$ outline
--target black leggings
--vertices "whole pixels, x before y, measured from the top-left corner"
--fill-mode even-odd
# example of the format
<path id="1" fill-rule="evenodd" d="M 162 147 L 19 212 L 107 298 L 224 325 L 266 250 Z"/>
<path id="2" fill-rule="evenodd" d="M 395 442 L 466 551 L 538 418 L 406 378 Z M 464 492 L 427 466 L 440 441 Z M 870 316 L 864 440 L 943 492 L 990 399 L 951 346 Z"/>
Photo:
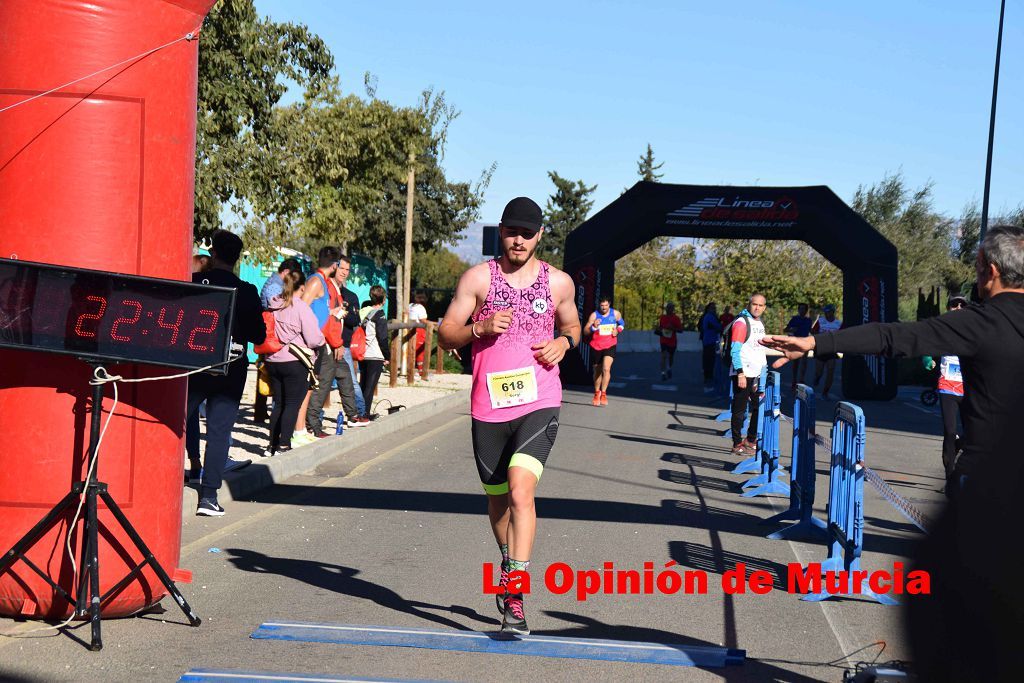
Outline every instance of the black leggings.
<path id="1" fill-rule="evenodd" d="M 951 474 L 955 463 L 958 428 L 957 422 L 960 411 L 962 396 L 944 393 L 938 393 L 943 423 L 942 461 L 948 478 Z"/>
<path id="2" fill-rule="evenodd" d="M 383 369 L 384 360 L 359 360 L 360 374 L 360 388 L 366 404 L 366 410 L 367 416 L 372 410 L 372 402 L 377 385 Z"/>
<path id="3" fill-rule="evenodd" d="M 298 360 L 282 362 L 267 362 L 270 384 L 274 401 L 270 419 L 270 451 L 275 452 L 282 448 L 287 449 L 291 447 L 291 438 L 298 416 L 299 409 L 309 386 L 308 369 Z"/>

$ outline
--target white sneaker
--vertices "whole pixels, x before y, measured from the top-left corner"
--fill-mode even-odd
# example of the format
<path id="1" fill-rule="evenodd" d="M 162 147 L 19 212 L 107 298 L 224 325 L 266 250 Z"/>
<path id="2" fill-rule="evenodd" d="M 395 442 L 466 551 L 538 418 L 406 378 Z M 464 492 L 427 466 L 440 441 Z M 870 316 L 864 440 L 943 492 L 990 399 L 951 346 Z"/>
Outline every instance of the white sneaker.
<path id="1" fill-rule="evenodd" d="M 305 431 L 297 431 L 293 433 L 291 441 L 292 446 L 294 447 L 306 445 L 317 440 L 315 436 Z"/>

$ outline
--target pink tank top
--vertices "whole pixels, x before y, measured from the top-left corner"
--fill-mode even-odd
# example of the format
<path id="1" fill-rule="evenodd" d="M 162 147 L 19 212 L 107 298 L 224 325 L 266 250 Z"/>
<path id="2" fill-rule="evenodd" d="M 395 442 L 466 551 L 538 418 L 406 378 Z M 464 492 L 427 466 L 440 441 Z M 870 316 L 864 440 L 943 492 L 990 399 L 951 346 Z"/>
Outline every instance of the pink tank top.
<path id="1" fill-rule="evenodd" d="M 482 306 L 471 318 L 475 322 L 489 318 L 499 310 L 512 308 L 513 316 L 510 328 L 500 335 L 482 337 L 473 341 L 473 379 L 471 395 L 471 414 L 474 419 L 489 422 L 506 422 L 542 408 L 561 407 L 562 392 L 558 365 L 546 368 L 536 361 L 530 345 L 554 339 L 555 311 L 549 281 L 549 265 L 541 261 L 538 277 L 532 285 L 519 290 L 507 282 L 496 259 L 488 263 L 491 277 L 488 294 Z"/>

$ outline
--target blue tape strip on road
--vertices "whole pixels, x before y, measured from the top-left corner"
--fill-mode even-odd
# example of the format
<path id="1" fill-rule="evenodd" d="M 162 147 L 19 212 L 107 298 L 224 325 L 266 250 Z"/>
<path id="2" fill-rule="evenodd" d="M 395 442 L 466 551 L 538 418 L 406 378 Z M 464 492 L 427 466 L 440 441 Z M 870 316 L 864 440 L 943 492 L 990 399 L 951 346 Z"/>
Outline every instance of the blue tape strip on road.
<path id="1" fill-rule="evenodd" d="M 264 683 L 419 683 L 439 683 L 424 680 L 369 678 L 332 675 L 302 674 L 294 674 L 271 672 L 238 671 L 232 670 L 199 668 L 190 670 L 179 679 L 179 683 Z"/>
<path id="2" fill-rule="evenodd" d="M 541 636 L 530 636 L 507 638 L 496 632 L 491 633 L 420 629 L 416 628 L 294 622 L 267 622 L 249 637 L 256 639 L 268 639 L 359 645 L 407 647 L 493 654 L 511 654 L 532 656 L 719 668 L 744 662 L 745 651 L 719 647 Z"/>

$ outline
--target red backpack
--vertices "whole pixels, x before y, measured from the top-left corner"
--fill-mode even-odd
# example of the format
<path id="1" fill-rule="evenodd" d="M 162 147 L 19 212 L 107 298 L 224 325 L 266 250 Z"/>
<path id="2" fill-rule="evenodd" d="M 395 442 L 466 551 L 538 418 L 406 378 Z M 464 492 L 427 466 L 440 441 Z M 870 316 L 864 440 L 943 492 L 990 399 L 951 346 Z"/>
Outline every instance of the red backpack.
<path id="1" fill-rule="evenodd" d="M 276 321 L 274 317 L 273 312 L 268 310 L 263 312 L 262 314 L 266 329 L 266 337 L 264 342 L 258 345 L 254 345 L 253 352 L 259 355 L 271 355 L 281 350 L 283 346 L 278 337 L 276 331 Z"/>
<path id="2" fill-rule="evenodd" d="M 353 330 L 352 336 L 350 341 L 349 348 L 353 361 L 360 361 L 364 360 L 366 352 L 366 335 L 364 327 L 361 325 Z"/>

